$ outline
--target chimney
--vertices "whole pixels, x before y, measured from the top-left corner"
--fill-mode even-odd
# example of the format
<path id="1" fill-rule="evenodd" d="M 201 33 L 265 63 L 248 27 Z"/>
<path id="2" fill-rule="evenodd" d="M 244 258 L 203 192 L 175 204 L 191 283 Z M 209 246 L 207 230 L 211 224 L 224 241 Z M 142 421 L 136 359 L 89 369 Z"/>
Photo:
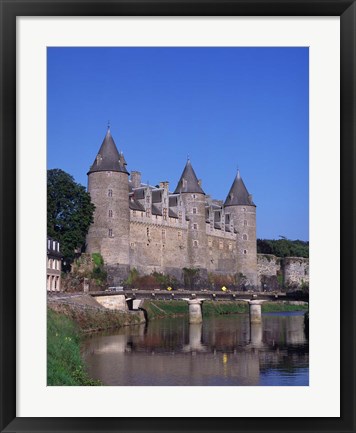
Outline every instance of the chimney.
<path id="1" fill-rule="evenodd" d="M 141 185 L 141 172 L 137 171 L 131 171 L 131 183 L 133 188 L 139 188 Z"/>

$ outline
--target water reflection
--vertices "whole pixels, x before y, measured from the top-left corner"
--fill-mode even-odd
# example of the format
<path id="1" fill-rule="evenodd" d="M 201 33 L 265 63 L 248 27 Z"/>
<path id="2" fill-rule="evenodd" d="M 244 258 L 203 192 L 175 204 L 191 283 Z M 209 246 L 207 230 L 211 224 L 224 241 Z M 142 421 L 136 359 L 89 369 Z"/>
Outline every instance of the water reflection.
<path id="1" fill-rule="evenodd" d="M 90 375 L 108 385 L 276 385 L 308 385 L 308 342 L 305 340 L 303 314 L 284 313 L 263 316 L 262 324 L 250 324 L 248 315 L 205 318 L 203 324 L 189 324 L 186 318 L 167 319 L 153 321 L 146 325 L 123 328 L 114 334 L 106 334 L 96 335 L 86 340 L 83 346 L 83 355 L 86 361 Z"/>

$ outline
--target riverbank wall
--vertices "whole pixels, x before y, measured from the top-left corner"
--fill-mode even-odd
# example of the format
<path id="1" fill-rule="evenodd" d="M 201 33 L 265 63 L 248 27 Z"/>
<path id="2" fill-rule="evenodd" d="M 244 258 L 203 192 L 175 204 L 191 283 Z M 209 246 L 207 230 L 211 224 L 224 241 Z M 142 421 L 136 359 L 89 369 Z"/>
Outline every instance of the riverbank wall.
<path id="1" fill-rule="evenodd" d="M 119 328 L 124 326 L 135 325 L 146 323 L 143 311 L 135 311 L 125 312 L 110 310 L 104 307 L 100 304 L 92 297 L 86 294 L 79 294 L 75 296 L 54 298 L 48 297 L 47 304 L 49 309 L 67 317 L 75 322 L 81 332 L 88 333 L 111 329 Z"/>

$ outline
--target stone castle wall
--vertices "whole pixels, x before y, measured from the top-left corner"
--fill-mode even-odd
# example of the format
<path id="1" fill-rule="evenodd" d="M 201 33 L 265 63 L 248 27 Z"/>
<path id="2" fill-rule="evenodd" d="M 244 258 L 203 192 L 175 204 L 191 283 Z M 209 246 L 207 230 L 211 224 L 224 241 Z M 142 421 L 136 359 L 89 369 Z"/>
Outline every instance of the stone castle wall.
<path id="1" fill-rule="evenodd" d="M 258 283 L 263 289 L 263 285 L 269 283 L 273 286 L 273 281 L 281 283 L 286 287 L 300 287 L 305 284 L 309 284 L 309 258 L 292 257 L 280 258 L 270 254 L 257 254 Z"/>

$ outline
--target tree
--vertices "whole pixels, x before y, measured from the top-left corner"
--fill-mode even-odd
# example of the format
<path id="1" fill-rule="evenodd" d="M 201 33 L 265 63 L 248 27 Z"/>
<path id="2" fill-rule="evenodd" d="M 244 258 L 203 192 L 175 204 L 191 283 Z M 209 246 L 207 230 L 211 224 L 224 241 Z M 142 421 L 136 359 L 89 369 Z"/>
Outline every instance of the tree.
<path id="1" fill-rule="evenodd" d="M 85 243 L 85 239 L 90 225 L 93 221 L 93 214 L 95 207 L 91 202 L 90 196 L 83 186 L 75 182 L 72 176 L 60 169 L 52 169 L 47 171 L 47 235 L 60 242 L 60 246 L 63 257 L 65 263 L 64 270 L 68 270 L 70 264 L 73 260 L 75 256 L 75 251 L 82 248 Z"/>

